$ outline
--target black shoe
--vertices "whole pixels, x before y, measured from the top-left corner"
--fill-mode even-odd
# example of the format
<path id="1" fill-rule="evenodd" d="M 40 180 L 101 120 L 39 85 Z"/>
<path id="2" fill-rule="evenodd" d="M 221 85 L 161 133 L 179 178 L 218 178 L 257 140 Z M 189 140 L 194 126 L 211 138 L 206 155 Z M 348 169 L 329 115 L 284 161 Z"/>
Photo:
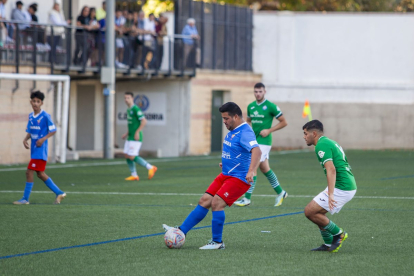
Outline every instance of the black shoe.
<path id="1" fill-rule="evenodd" d="M 331 247 L 329 251 L 332 252 L 338 252 L 341 247 L 343 242 L 347 239 L 348 235 L 344 230 L 342 233 L 337 235 L 333 236 L 333 239 Z"/>
<path id="2" fill-rule="evenodd" d="M 329 251 L 330 247 L 324 244 L 320 245 L 322 246 L 312 249 L 310 250 L 312 251 Z"/>

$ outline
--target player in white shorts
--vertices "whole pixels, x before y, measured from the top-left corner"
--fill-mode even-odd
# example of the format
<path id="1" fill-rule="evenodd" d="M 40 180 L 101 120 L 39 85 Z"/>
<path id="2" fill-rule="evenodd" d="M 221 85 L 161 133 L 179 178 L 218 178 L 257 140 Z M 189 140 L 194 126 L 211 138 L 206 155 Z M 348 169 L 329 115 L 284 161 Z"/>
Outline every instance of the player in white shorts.
<path id="1" fill-rule="evenodd" d="M 323 125 L 319 120 L 314 120 L 307 123 L 303 126 L 304 138 L 308 146 L 314 145 L 317 157 L 325 172 L 327 178 L 328 186 L 325 190 L 320 193 L 306 206 L 304 211 L 307 218 L 319 227 L 324 243 L 320 247 L 312 249 L 311 251 L 322 251 L 337 252 L 341 247 L 343 242 L 347 239 L 348 235 L 344 230 L 340 228 L 326 216 L 327 212 L 334 214 L 339 212 L 345 204 L 351 200 L 354 196 L 357 188 L 356 183 L 346 156 L 341 146 L 336 142 L 323 136 Z"/>

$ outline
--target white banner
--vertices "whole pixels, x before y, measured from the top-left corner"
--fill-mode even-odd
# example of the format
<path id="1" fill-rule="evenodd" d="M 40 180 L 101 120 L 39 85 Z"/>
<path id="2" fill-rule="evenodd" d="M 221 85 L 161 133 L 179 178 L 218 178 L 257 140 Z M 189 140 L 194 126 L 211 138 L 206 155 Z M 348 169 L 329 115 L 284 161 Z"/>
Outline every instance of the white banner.
<path id="1" fill-rule="evenodd" d="M 162 92 L 140 93 L 134 92 L 134 102 L 143 112 L 148 122 L 147 125 L 166 125 L 166 93 Z M 117 111 L 117 124 L 123 125 L 127 125 L 127 115 L 126 113 L 127 107 L 124 100 L 124 93 L 117 93 Z"/>

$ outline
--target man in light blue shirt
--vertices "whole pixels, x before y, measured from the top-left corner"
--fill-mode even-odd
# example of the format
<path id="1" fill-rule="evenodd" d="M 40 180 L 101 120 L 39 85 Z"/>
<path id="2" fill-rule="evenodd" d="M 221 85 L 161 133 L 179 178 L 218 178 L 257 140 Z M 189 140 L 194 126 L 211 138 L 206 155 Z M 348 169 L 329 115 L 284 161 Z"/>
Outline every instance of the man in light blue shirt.
<path id="1" fill-rule="evenodd" d="M 188 36 L 185 38 L 183 38 L 184 50 L 184 67 L 190 67 L 190 68 L 194 66 L 194 61 L 198 66 L 200 63 L 200 53 L 199 49 L 196 48 L 195 41 L 196 40 L 200 39 L 197 29 L 195 25 L 196 22 L 194 18 L 189 18 L 187 21 L 187 25 L 183 28 L 182 33 L 183 36 Z"/>

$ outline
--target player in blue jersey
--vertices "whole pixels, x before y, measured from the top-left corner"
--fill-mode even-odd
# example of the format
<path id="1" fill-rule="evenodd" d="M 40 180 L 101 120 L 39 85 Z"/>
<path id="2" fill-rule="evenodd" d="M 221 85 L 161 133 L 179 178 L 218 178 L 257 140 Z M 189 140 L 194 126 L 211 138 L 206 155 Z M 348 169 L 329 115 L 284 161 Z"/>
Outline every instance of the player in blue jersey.
<path id="1" fill-rule="evenodd" d="M 222 237 L 225 215 L 224 208 L 231 205 L 249 189 L 256 171 L 260 163 L 261 151 L 256 140 L 256 136 L 251 128 L 243 119 L 241 110 L 238 105 L 232 102 L 228 102 L 219 108 L 225 125 L 229 132 L 226 136 L 223 143 L 222 160 L 220 164 L 222 171 L 214 180 L 200 199 L 198 205 L 188 216 L 179 228 L 185 235 L 196 225 L 205 218 L 210 208 L 212 209 L 212 239 L 204 246 L 199 249 L 224 249 L 225 247 Z M 173 227 L 163 224 L 164 231 L 167 231 Z"/>
<path id="2" fill-rule="evenodd" d="M 44 172 L 46 166 L 48 155 L 48 139 L 56 133 L 56 128 L 52 120 L 50 115 L 41 109 L 45 97 L 43 93 L 37 90 L 30 95 L 31 100 L 30 102 L 33 109 L 33 112 L 29 114 L 29 118 L 26 131 L 27 133 L 23 141 L 23 144 L 26 149 L 31 149 L 31 159 L 27 168 L 26 175 L 26 185 L 22 199 L 21 199 L 12 203 L 18 205 L 29 204 L 29 199 L 33 184 L 33 175 L 36 170 L 37 175 L 46 185 L 46 186 L 56 194 L 55 204 L 60 204 L 61 200 L 65 198 L 66 194 L 57 187 L 49 176 Z M 30 147 L 27 140 L 31 139 L 31 145 Z"/>

